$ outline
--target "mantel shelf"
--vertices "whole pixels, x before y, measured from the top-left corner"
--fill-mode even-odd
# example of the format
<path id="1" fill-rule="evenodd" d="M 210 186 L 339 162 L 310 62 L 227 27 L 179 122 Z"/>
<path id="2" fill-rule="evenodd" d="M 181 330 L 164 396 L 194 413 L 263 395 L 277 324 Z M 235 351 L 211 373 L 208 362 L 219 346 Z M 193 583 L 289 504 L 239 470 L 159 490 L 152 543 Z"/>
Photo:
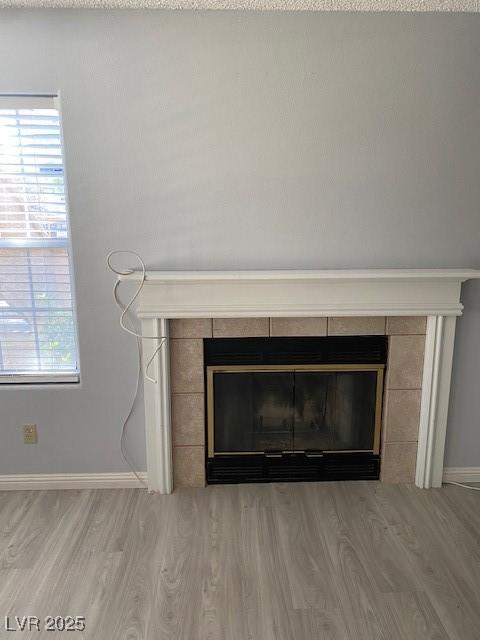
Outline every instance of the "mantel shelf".
<path id="1" fill-rule="evenodd" d="M 221 271 L 174 271 L 148 270 L 146 274 L 146 281 L 150 283 L 163 282 L 179 282 L 258 281 L 310 281 L 361 280 L 365 281 L 380 280 L 453 280 L 459 282 L 463 282 L 470 279 L 480 279 L 480 270 L 461 268 L 457 269 L 376 269 L 334 270 L 263 270 Z M 132 274 L 119 277 L 123 280 L 140 280 L 141 272 L 135 270 Z"/>
<path id="2" fill-rule="evenodd" d="M 360 270 L 324 270 L 222 271 L 147 271 L 145 283 L 136 308 L 138 316 L 144 318 L 243 317 L 290 317 L 394 315 L 415 316 L 460 316 L 464 307 L 460 301 L 461 284 L 467 280 L 480 278 L 480 270 L 466 269 L 366 269 Z M 136 271 L 120 278 L 124 281 L 139 281 L 142 273 Z"/>

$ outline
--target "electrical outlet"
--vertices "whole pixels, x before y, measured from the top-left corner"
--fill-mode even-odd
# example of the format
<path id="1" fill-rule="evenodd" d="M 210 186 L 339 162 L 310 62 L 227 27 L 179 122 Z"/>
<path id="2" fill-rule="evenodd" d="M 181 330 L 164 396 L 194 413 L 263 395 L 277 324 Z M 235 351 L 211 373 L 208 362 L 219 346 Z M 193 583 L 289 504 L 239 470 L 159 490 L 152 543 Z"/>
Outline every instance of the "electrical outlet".
<path id="1" fill-rule="evenodd" d="M 38 440 L 37 431 L 37 424 L 25 424 L 23 426 L 24 444 L 37 444 Z"/>

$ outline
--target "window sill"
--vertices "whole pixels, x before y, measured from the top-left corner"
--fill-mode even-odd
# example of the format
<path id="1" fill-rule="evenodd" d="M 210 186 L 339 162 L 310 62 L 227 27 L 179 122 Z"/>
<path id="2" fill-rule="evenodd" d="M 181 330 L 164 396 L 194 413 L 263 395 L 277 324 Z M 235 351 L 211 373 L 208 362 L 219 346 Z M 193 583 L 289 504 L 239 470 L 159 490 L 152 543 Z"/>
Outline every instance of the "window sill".
<path id="1" fill-rule="evenodd" d="M 4 386 L 5 387 L 18 386 L 25 387 L 36 386 L 49 387 L 59 385 L 65 385 L 78 386 L 80 382 L 79 374 L 75 373 L 71 374 L 25 374 L 21 375 L 15 374 L 10 375 L 0 374 L 0 387 Z"/>

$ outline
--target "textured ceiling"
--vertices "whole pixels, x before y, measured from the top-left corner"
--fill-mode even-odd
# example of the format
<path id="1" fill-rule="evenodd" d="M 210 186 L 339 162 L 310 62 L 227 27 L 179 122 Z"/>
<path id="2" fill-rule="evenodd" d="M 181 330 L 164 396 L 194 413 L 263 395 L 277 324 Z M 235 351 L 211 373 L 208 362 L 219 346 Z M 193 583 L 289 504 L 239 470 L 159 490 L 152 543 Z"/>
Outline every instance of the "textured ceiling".
<path id="1" fill-rule="evenodd" d="M 206 9 L 219 10 L 223 9 L 240 10 L 304 10 L 327 11 L 447 11 L 480 12 L 480 0 L 0 0 L 0 8 L 28 7 L 33 8 L 140 8 L 179 9 Z"/>

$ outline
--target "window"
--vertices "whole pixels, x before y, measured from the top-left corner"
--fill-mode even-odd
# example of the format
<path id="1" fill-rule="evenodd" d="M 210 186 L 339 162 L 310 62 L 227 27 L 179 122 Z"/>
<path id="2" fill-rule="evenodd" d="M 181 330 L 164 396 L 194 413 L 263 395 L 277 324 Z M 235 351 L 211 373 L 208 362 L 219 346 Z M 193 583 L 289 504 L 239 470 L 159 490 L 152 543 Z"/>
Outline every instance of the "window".
<path id="1" fill-rule="evenodd" d="M 77 347 L 70 263 L 70 243 L 60 116 L 57 96 L 0 96 L 0 383 L 49 382 L 78 381 Z"/>

